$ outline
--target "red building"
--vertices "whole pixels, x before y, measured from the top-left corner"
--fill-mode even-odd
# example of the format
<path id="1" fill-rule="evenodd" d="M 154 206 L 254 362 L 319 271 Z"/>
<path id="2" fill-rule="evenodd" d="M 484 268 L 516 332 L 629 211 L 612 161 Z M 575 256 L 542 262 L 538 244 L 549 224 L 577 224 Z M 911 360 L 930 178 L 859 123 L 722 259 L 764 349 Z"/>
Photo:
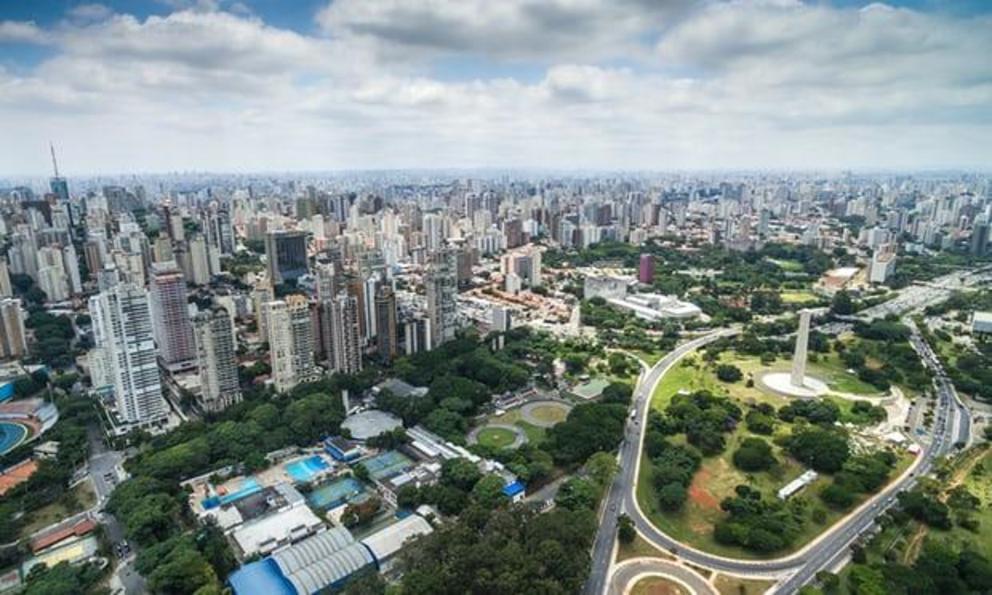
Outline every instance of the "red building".
<path id="1" fill-rule="evenodd" d="M 641 284 L 652 284 L 655 270 L 653 256 L 649 254 L 643 254 L 640 256 L 638 280 Z"/>

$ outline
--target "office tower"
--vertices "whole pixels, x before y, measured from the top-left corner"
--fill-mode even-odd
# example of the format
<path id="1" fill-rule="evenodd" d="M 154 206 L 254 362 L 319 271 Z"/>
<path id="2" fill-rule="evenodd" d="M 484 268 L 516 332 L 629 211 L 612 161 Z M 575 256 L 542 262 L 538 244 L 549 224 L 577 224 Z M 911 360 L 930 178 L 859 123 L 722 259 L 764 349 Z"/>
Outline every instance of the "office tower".
<path id="1" fill-rule="evenodd" d="M 340 285 L 338 275 L 338 268 L 333 262 L 321 262 L 316 264 L 316 297 L 318 301 L 330 300 L 336 297 L 338 293 Z"/>
<path id="2" fill-rule="evenodd" d="M 971 240 L 971 255 L 981 257 L 988 255 L 988 250 L 990 235 L 990 224 L 984 221 L 976 221 L 973 226 Z"/>
<path id="3" fill-rule="evenodd" d="M 424 278 L 428 318 L 430 326 L 428 349 L 433 349 L 454 338 L 457 330 L 457 287 L 455 253 L 450 250 L 445 250 L 433 256 L 432 262 Z"/>
<path id="4" fill-rule="evenodd" d="M 512 323 L 512 318 L 511 311 L 507 308 L 496 306 L 492 308 L 491 315 L 491 332 L 499 332 L 501 333 L 510 330 Z"/>
<path id="5" fill-rule="evenodd" d="M 359 322 L 359 302 L 355 296 L 342 293 L 332 301 L 331 333 L 332 353 L 332 367 L 335 372 L 347 374 L 354 374 L 362 370 L 361 349 L 361 334 Z"/>
<path id="6" fill-rule="evenodd" d="M 653 255 L 648 254 L 640 255 L 638 279 L 640 283 L 650 285 L 653 281 L 655 270 Z"/>
<path id="7" fill-rule="evenodd" d="M 74 246 L 70 243 L 62 248 L 62 260 L 70 291 L 74 295 L 82 294 L 82 282 L 78 258 Z"/>
<path id="8" fill-rule="evenodd" d="M 896 259 L 896 254 L 893 245 L 884 245 L 878 247 L 873 254 L 869 272 L 869 282 L 884 284 L 895 271 Z"/>
<path id="9" fill-rule="evenodd" d="M 106 264 L 109 264 L 106 247 L 103 238 L 91 234 L 84 244 L 84 258 L 89 272 L 91 276 L 95 277 L 97 273 L 103 269 Z"/>
<path id="10" fill-rule="evenodd" d="M 13 294 L 7 261 L 4 259 L 0 258 L 0 297 L 11 297 Z"/>
<path id="11" fill-rule="evenodd" d="M 157 351 L 153 335 L 148 294 L 144 289 L 130 283 L 120 283 L 89 299 L 89 310 L 92 317 L 96 347 L 101 351 L 100 359 L 106 368 L 99 374 L 107 377 L 112 387 L 118 416 L 124 423 L 145 425 L 163 420 L 168 415 L 168 406 L 163 397 L 157 361 Z"/>
<path id="12" fill-rule="evenodd" d="M 307 242 L 306 232 L 300 231 L 273 231 L 266 235 L 265 242 L 269 278 L 274 285 L 280 285 L 290 280 L 294 280 L 308 273 Z"/>
<path id="13" fill-rule="evenodd" d="M 227 209 L 219 207 L 216 203 L 212 203 L 205 214 L 204 221 L 204 226 L 209 244 L 218 248 L 221 254 L 226 255 L 233 254 L 234 248 L 234 237 L 229 213 Z"/>
<path id="14" fill-rule="evenodd" d="M 0 358 L 5 359 L 23 357 L 27 352 L 27 348 L 25 328 L 25 317 L 21 305 L 21 300 L 5 297 L 0 300 Z"/>
<path id="15" fill-rule="evenodd" d="M 300 295 L 292 295 L 283 300 L 269 302 L 263 307 L 267 313 L 269 342 L 272 372 L 276 390 L 280 392 L 288 391 L 301 382 L 311 381 L 318 374 L 314 364 L 314 334 L 307 300 Z"/>
<path id="16" fill-rule="evenodd" d="M 397 313 L 395 292 L 389 285 L 383 284 L 379 286 L 375 298 L 375 315 L 377 331 L 377 353 L 380 360 L 386 363 L 390 363 L 397 354 Z"/>
<path id="17" fill-rule="evenodd" d="M 153 262 L 164 262 L 173 261 L 175 258 L 173 251 L 172 244 L 167 235 L 159 235 L 155 240 L 152 246 Z"/>
<path id="18" fill-rule="evenodd" d="M 424 215 L 423 220 L 424 247 L 430 252 L 435 252 L 442 248 L 445 237 L 443 215 L 435 213 L 429 213 Z"/>
<path id="19" fill-rule="evenodd" d="M 208 249 L 206 240 L 202 234 L 198 234 L 189 240 L 189 250 L 191 266 L 191 282 L 196 285 L 208 285 L 211 277 L 210 271 L 211 269 L 209 260 Z"/>
<path id="20" fill-rule="evenodd" d="M 240 401 L 241 397 L 235 348 L 234 332 L 229 312 L 222 307 L 217 306 L 198 314 L 193 318 L 194 337 L 201 388 L 199 403 L 200 409 L 207 412 L 219 412 Z"/>
<path id="21" fill-rule="evenodd" d="M 505 238 L 507 249 L 513 249 L 522 246 L 524 243 L 523 222 L 518 218 L 504 220 L 503 227 L 503 231 Z"/>
<path id="22" fill-rule="evenodd" d="M 275 300 L 274 291 L 272 286 L 268 279 L 261 279 L 255 286 L 252 292 L 253 308 L 255 313 L 259 337 L 262 342 L 268 342 L 268 323 L 267 310 L 265 310 L 264 305 Z"/>
<path id="23" fill-rule="evenodd" d="M 168 366 L 193 361 L 196 355 L 188 309 L 186 282 L 181 272 L 172 261 L 167 263 L 154 263 L 151 268 L 150 287 L 154 334 L 163 362 Z"/>

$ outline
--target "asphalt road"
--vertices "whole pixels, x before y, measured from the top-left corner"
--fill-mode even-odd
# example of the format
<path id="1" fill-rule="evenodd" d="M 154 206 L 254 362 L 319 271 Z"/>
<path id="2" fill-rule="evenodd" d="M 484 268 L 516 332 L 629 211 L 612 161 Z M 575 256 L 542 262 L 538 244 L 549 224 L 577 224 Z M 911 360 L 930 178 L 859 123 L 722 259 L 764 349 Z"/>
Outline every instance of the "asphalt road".
<path id="1" fill-rule="evenodd" d="M 685 585 L 696 595 L 717 595 L 717 590 L 703 579 L 699 574 L 684 566 L 672 562 L 656 559 L 642 559 L 625 562 L 617 567 L 611 579 L 609 587 L 609 595 L 624 595 L 626 589 L 640 575 L 655 575 L 670 579 L 675 579 Z"/>
<path id="2" fill-rule="evenodd" d="M 729 559 L 689 548 L 661 532 L 640 512 L 636 502 L 636 470 L 643 438 L 643 428 L 652 390 L 657 382 L 672 365 L 688 353 L 723 336 L 735 334 L 735 330 L 728 329 L 709 334 L 680 346 L 657 363 L 642 379 L 634 395 L 634 420 L 628 424 L 619 455 L 621 469 L 610 488 L 602 512 L 602 518 L 592 552 L 592 569 L 584 590 L 585 595 L 601 595 L 606 591 L 616 531 L 617 516 L 623 511 L 630 516 L 639 532 L 657 547 L 670 551 L 684 561 L 710 569 L 744 575 L 752 574 L 763 575 L 792 572 L 791 576 L 775 588 L 775 593 L 793 593 L 812 579 L 818 571 L 830 567 L 847 554 L 849 546 L 861 535 L 872 528 L 875 519 L 896 501 L 897 494 L 915 484 L 916 478 L 930 471 L 933 460 L 953 450 L 955 442 L 967 442 L 970 436 L 970 416 L 966 408 L 959 403 L 936 358 L 916 334 L 914 343 L 928 367 L 936 366 L 938 401 L 933 429 L 934 438 L 922 451 L 912 473 L 894 482 L 800 553 L 779 559 L 758 561 Z"/>
<path id="3" fill-rule="evenodd" d="M 638 529 L 646 535 L 651 535 L 645 530 L 651 525 L 627 503 L 635 487 L 634 477 L 642 439 L 642 429 L 653 388 L 657 382 L 672 365 L 688 353 L 719 338 L 736 334 L 736 330 L 728 330 L 714 332 L 681 345 L 656 363 L 642 378 L 634 394 L 634 422 L 628 421 L 620 450 L 620 469 L 611 486 L 602 510 L 602 516 L 592 552 L 592 568 L 584 590 L 587 595 L 601 595 L 605 590 L 611 563 L 619 513 L 623 510 L 633 519 Z M 657 534 L 663 539 L 656 541 L 667 545 L 676 543 L 661 534 Z"/>

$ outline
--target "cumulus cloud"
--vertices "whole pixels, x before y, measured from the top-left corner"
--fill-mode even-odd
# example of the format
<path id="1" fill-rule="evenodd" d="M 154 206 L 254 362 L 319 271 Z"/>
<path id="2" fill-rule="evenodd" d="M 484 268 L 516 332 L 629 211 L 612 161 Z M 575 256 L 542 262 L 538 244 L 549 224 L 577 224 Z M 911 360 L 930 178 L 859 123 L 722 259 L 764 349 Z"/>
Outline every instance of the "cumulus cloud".
<path id="1" fill-rule="evenodd" d="M 28 21 L 13 21 L 5 20 L 0 22 L 0 43 L 32 43 L 36 44 L 47 43 L 50 39 L 47 33 L 39 28 L 34 22 Z"/>
<path id="2" fill-rule="evenodd" d="M 104 171 L 183 169 L 245 170 L 478 166 L 615 167 L 644 168 L 949 166 L 988 163 L 992 152 L 986 140 L 992 126 L 992 45 L 987 17 L 964 19 L 873 4 L 858 11 L 796 1 L 658 2 L 651 0 L 335 0 L 315 16 L 321 32 L 311 35 L 278 28 L 228 2 L 185 2 L 171 14 L 141 19 L 92 7 L 77 9 L 49 31 L 25 22 L 0 21 L 0 41 L 50 44 L 53 55 L 28 69 L 0 69 L 0 128 L 22 142 L 0 145 L 0 161 L 14 172 L 43 171 L 46 139 L 59 139 L 67 167 Z M 472 55 L 481 67 L 457 77 L 439 77 L 435 69 L 439 61 Z M 530 67 L 538 76 L 516 75 L 515 64 Z"/>

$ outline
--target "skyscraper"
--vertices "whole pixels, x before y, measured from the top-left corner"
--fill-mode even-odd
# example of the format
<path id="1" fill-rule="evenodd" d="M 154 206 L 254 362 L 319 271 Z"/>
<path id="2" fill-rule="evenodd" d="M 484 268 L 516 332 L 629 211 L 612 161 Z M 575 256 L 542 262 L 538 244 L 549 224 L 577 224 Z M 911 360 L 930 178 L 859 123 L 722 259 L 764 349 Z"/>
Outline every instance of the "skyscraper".
<path id="1" fill-rule="evenodd" d="M 10 297 L 13 295 L 12 288 L 7 261 L 4 259 L 0 258 L 0 297 Z"/>
<path id="2" fill-rule="evenodd" d="M 269 302 L 264 307 L 267 314 L 269 342 L 272 372 L 276 390 L 280 392 L 288 391 L 300 383 L 315 379 L 317 372 L 314 362 L 314 335 L 307 299 L 298 295 L 290 295 L 286 299 Z"/>
<path id="3" fill-rule="evenodd" d="M 304 275 L 308 273 L 307 240 L 306 233 L 302 231 L 273 231 L 266 235 L 265 242 L 269 278 L 274 285 L 279 285 Z"/>
<path id="4" fill-rule="evenodd" d="M 0 300 L 0 359 L 23 357 L 27 352 L 27 347 L 24 321 L 25 317 L 21 305 L 21 300 L 7 297 Z"/>
<path id="5" fill-rule="evenodd" d="M 971 242 L 971 255 L 980 257 L 986 256 L 989 250 L 990 228 L 990 223 L 980 220 L 974 223 L 972 231 Z"/>
<path id="6" fill-rule="evenodd" d="M 650 285 L 653 281 L 655 270 L 654 260 L 652 254 L 641 254 L 640 257 L 639 266 L 638 281 L 643 284 Z"/>
<path id="7" fill-rule="evenodd" d="M 152 263 L 150 285 L 154 334 L 163 362 L 169 366 L 189 362 L 195 359 L 196 355 L 188 309 L 186 282 L 181 272 L 173 261 L 165 263 Z"/>
<path id="8" fill-rule="evenodd" d="M 396 298 L 392 287 L 384 283 L 379 286 L 375 298 L 375 315 L 377 331 L 377 355 L 382 362 L 389 363 L 396 357 L 398 336 L 397 331 L 397 317 Z"/>
<path id="9" fill-rule="evenodd" d="M 211 276 L 211 269 L 209 260 L 208 249 L 206 240 L 202 234 L 197 234 L 190 239 L 189 244 L 189 250 L 192 274 L 190 280 L 194 285 L 205 285 L 209 284 Z"/>
<path id="10" fill-rule="evenodd" d="M 359 305 L 358 300 L 355 296 L 342 293 L 332 303 L 331 336 L 333 351 L 333 357 L 332 362 L 334 371 L 347 374 L 353 374 L 362 370 L 361 350 L 361 335 L 359 321 Z"/>
<path id="11" fill-rule="evenodd" d="M 444 250 L 432 256 L 432 262 L 424 278 L 428 318 L 430 326 L 429 342 L 428 349 L 433 349 L 454 338 L 457 330 L 457 285 L 455 252 L 448 250 Z"/>
<path id="12" fill-rule="evenodd" d="M 113 389 L 117 413 L 121 421 L 130 424 L 146 425 L 164 420 L 168 413 L 168 407 L 162 394 L 158 365 L 156 360 L 157 352 L 153 335 L 148 294 L 144 289 L 130 283 L 120 283 L 89 299 L 89 310 L 92 317 L 96 345 L 105 369 L 101 374 L 106 376 Z"/>
<path id="13" fill-rule="evenodd" d="M 230 316 L 224 308 L 217 306 L 208 311 L 197 314 L 193 319 L 194 336 L 201 387 L 199 402 L 200 409 L 207 412 L 219 412 L 240 401 L 241 396 L 235 352 L 235 344 Z"/>

